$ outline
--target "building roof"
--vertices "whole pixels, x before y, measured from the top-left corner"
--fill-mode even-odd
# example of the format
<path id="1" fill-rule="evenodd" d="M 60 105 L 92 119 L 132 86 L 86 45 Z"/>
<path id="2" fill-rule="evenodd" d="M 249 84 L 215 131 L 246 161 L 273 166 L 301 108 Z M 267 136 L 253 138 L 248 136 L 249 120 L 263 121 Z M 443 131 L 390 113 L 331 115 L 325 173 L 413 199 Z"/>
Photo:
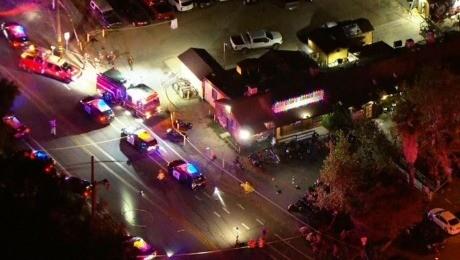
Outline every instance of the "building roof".
<path id="1" fill-rule="evenodd" d="M 271 107 L 272 101 L 270 93 L 263 93 L 255 95 L 246 97 L 241 97 L 236 99 L 230 100 L 219 100 L 215 102 L 217 103 L 230 105 L 232 114 L 240 126 L 248 128 L 255 133 L 259 133 L 267 130 L 265 123 L 270 122 L 274 120 L 273 113 Z M 247 110 L 250 109 L 250 112 Z"/>
<path id="2" fill-rule="evenodd" d="M 362 34 L 375 30 L 371 24 L 368 19 L 362 18 L 357 18 L 359 19 L 338 22 L 337 25 L 331 27 L 325 26 L 320 27 L 313 30 L 307 33 L 307 39 L 315 43 L 324 53 L 328 54 L 340 48 L 350 48 L 355 47 L 360 44 L 359 39 Z"/>
<path id="3" fill-rule="evenodd" d="M 384 42 L 382 41 L 378 41 L 380 42 L 371 43 L 373 44 L 363 46 L 356 54 L 357 55 L 359 59 L 359 63 L 361 63 L 378 59 L 386 58 L 394 56 L 396 53 L 395 49 L 390 46 Z"/>
<path id="4" fill-rule="evenodd" d="M 308 88 L 312 78 L 311 71 L 318 69 L 318 65 L 305 53 L 298 51 L 274 50 L 270 50 L 258 59 L 248 59 L 238 63 L 244 72 L 243 75 L 244 79 L 251 85 L 257 86 L 260 92 L 270 91 L 274 100 L 284 99 L 288 97 L 293 97 L 302 93 L 305 93 Z M 245 70 L 252 71 L 247 73 Z"/>
<path id="5" fill-rule="evenodd" d="M 224 72 L 224 70 L 220 64 L 209 54 L 206 50 L 198 48 L 189 48 L 188 50 L 182 53 L 178 56 L 179 60 L 187 66 L 190 70 L 198 79 L 202 80 L 206 77 L 212 74 L 218 75 Z"/>
<path id="6" fill-rule="evenodd" d="M 243 96 L 246 90 L 246 83 L 240 75 L 235 72 L 235 70 L 228 70 L 218 74 L 209 74 L 206 78 L 229 98 L 235 98 Z"/>

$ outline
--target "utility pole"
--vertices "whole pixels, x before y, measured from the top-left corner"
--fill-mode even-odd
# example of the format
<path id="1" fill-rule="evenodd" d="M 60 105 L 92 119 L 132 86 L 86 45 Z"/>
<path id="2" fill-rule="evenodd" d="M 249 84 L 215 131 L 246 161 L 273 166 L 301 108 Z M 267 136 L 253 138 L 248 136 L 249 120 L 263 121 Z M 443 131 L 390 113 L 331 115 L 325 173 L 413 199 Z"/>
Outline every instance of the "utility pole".
<path id="1" fill-rule="evenodd" d="M 94 222 L 95 209 L 96 205 L 96 184 L 95 180 L 94 163 L 94 156 L 91 156 L 91 182 L 92 186 L 91 201 L 91 218 Z"/>
<path id="2" fill-rule="evenodd" d="M 56 27 L 57 39 L 57 43 L 58 51 L 61 55 L 63 51 L 62 38 L 61 20 L 60 15 L 59 0 L 56 0 L 56 5 L 57 3 L 56 9 L 57 7 L 56 14 L 56 21 L 57 25 Z"/>

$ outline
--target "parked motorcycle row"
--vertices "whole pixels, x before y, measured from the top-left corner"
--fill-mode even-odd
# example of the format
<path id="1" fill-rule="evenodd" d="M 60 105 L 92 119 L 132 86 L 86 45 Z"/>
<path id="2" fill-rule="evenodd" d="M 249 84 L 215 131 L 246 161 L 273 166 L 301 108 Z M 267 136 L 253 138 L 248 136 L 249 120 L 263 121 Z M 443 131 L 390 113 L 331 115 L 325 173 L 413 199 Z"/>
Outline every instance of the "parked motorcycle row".
<path id="1" fill-rule="evenodd" d="M 277 152 L 283 160 L 298 160 L 302 161 L 307 160 L 312 161 L 322 157 L 326 154 L 327 150 L 325 143 L 325 141 L 321 140 L 317 134 L 313 134 L 312 138 L 306 139 L 299 141 L 293 141 L 286 143 L 281 144 L 276 147 Z"/>
<path id="2" fill-rule="evenodd" d="M 274 149 L 270 148 L 266 148 L 253 153 L 251 153 L 248 157 L 248 159 L 251 165 L 258 168 L 263 169 L 265 164 L 273 165 L 277 165 L 281 162 L 280 158 L 274 150 Z"/>

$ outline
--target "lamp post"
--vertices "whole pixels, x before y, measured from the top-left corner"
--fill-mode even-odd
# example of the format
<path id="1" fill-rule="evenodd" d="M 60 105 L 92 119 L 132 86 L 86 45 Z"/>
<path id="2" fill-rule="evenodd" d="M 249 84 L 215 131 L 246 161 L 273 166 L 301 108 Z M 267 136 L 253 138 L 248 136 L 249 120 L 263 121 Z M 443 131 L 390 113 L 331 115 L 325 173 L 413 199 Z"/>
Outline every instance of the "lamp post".
<path id="1" fill-rule="evenodd" d="M 56 21 L 57 27 L 56 25 L 57 42 L 58 52 L 61 53 L 62 53 L 63 46 L 62 45 L 62 37 L 61 20 L 60 15 L 59 0 L 56 1 L 57 6 L 56 15 Z"/>

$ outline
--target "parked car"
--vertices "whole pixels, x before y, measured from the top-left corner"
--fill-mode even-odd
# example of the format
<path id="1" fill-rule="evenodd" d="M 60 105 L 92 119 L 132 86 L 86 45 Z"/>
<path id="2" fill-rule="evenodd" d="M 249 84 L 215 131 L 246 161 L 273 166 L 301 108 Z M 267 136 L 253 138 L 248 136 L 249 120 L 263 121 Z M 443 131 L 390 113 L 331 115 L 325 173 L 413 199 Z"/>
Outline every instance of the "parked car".
<path id="1" fill-rule="evenodd" d="M 146 260 L 155 258 L 157 256 L 158 252 L 155 248 L 143 239 L 144 238 L 138 237 L 128 236 L 125 240 L 123 244 L 124 254 L 123 259 L 132 260 L 130 259 L 135 260 L 142 259 Z"/>
<path id="2" fill-rule="evenodd" d="M 191 10 L 194 7 L 193 0 L 168 0 L 169 2 L 177 11 L 182 12 Z"/>
<path id="3" fill-rule="evenodd" d="M 90 198 L 92 193 L 92 185 L 90 181 L 82 179 L 78 177 L 74 176 L 69 176 L 65 177 L 62 183 L 64 189 L 68 190 L 69 191 L 80 195 L 84 197 L 85 198 Z"/>
<path id="4" fill-rule="evenodd" d="M 126 1 L 126 5 L 120 6 L 123 10 L 129 22 L 134 26 L 144 26 L 150 24 L 151 22 L 150 16 L 148 12 L 141 4 L 136 1 L 130 0 L 132 1 Z"/>
<path id="5" fill-rule="evenodd" d="M 105 0 L 91 0 L 89 3 L 89 8 L 93 16 L 98 20 L 102 27 L 109 29 L 116 28 L 120 27 L 122 24 L 121 20 L 117 13 L 113 10 L 112 6 Z"/>
<path id="6" fill-rule="evenodd" d="M 82 110 L 90 117 L 94 120 L 101 124 L 106 125 L 110 124 L 110 123 L 114 118 L 114 114 L 112 110 L 104 100 L 104 99 L 98 97 L 88 96 L 80 100 L 79 104 L 80 104 Z"/>
<path id="7" fill-rule="evenodd" d="M 460 233 L 460 220 L 451 212 L 447 210 L 440 208 L 434 208 L 428 212 L 428 218 L 435 223 L 449 234 L 451 235 L 455 235 Z"/>
<path id="8" fill-rule="evenodd" d="M 158 142 L 152 135 L 148 130 L 142 127 L 130 127 L 128 128 L 123 128 L 121 134 L 122 139 L 131 145 L 138 150 L 142 152 L 152 152 L 158 150 L 159 146 L 158 147 Z"/>
<path id="9" fill-rule="evenodd" d="M 148 7 L 153 15 L 155 20 L 158 21 L 163 21 L 172 20 L 176 18 L 174 10 L 172 6 L 166 2 L 164 1 L 160 1 Z"/>
<path id="10" fill-rule="evenodd" d="M 180 143 L 184 141 L 184 138 L 187 138 L 187 135 L 183 132 L 182 131 L 180 132 L 177 130 L 172 128 L 168 128 L 166 131 L 166 138 L 170 141 L 176 143 Z"/>
<path id="11" fill-rule="evenodd" d="M 211 6 L 213 2 L 212 0 L 193 0 L 195 1 L 195 5 L 199 7 L 200 8 L 205 8 Z"/>
<path id="12" fill-rule="evenodd" d="M 15 22 L 4 22 L 0 24 L 0 29 L 8 42 L 11 43 L 9 44 L 15 48 L 17 48 L 24 47 L 30 44 L 29 38 L 25 31 L 24 27 L 21 25 Z"/>
<path id="13" fill-rule="evenodd" d="M 264 30 L 258 30 L 260 31 L 248 32 L 242 33 L 238 35 L 234 35 L 230 37 L 230 43 L 234 51 L 249 49 L 262 48 L 272 47 L 276 48 L 280 46 L 283 42 L 282 36 L 279 32 Z"/>
<path id="14" fill-rule="evenodd" d="M 40 150 L 35 150 L 29 149 L 27 150 L 21 151 L 17 153 L 15 155 L 17 159 L 21 160 L 25 160 L 28 162 L 32 162 L 34 166 L 35 167 L 43 173 L 45 174 L 54 175 L 56 174 L 55 163 L 54 161 L 49 154 L 44 151 Z"/>
<path id="15" fill-rule="evenodd" d="M 428 221 L 424 221 L 408 228 L 402 232 L 396 241 L 398 246 L 409 250 L 426 254 L 429 253 L 434 253 L 438 249 L 443 247 L 447 239 L 447 234 L 443 231 L 438 228 Z"/>
<path id="16" fill-rule="evenodd" d="M 198 168 L 198 167 L 191 163 L 186 162 L 182 160 L 175 160 L 170 162 L 169 162 L 167 166 L 169 175 L 170 174 L 178 181 L 185 184 L 193 190 L 206 184 L 206 179 Z"/>
<path id="17" fill-rule="evenodd" d="M 9 132 L 16 138 L 21 138 L 28 135 L 30 132 L 30 128 L 29 128 L 25 125 L 21 123 L 15 115 L 7 115 L 2 118 L 3 123 L 7 126 Z"/>

